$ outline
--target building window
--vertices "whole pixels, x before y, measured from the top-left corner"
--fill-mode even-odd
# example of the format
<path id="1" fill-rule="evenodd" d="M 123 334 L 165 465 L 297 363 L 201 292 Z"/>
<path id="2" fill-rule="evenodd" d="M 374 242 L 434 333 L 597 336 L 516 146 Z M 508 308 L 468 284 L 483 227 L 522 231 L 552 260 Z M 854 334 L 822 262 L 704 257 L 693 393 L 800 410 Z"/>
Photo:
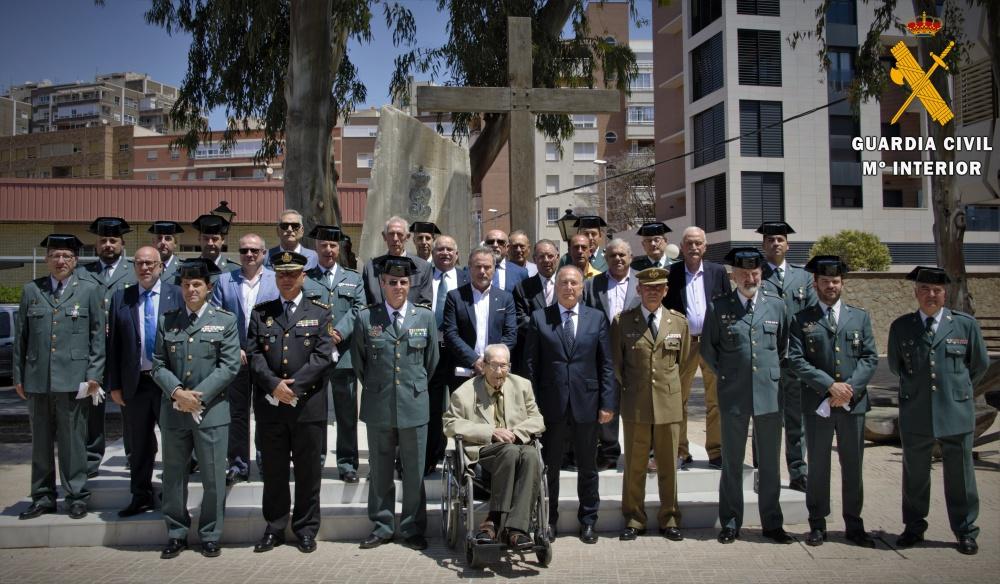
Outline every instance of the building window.
<path id="1" fill-rule="evenodd" d="M 546 219 L 547 225 L 555 225 L 559 218 L 559 207 L 546 207 Z"/>
<path id="2" fill-rule="evenodd" d="M 597 127 L 597 116 L 593 114 L 574 114 L 572 117 L 573 127 L 579 129 L 592 129 Z"/>
<path id="3" fill-rule="evenodd" d="M 652 71 L 640 71 L 636 77 L 633 80 L 630 86 L 631 90 L 649 90 L 653 89 L 653 75 Z"/>
<path id="4" fill-rule="evenodd" d="M 187 173 L 187 180 L 197 180 L 197 172 L 191 172 Z"/>
<path id="5" fill-rule="evenodd" d="M 629 106 L 627 124 L 643 125 L 652 125 L 654 122 L 654 106 L 648 105 L 650 106 L 643 105 L 645 106 Z"/>
<path id="6" fill-rule="evenodd" d="M 574 187 L 577 193 L 583 194 L 596 193 L 596 185 L 590 183 L 594 183 L 596 179 L 595 175 L 573 175 Z M 587 185 L 589 186 L 582 186 Z"/>
<path id="7" fill-rule="evenodd" d="M 726 213 L 726 194 L 725 173 L 697 181 L 694 185 L 695 197 L 695 217 L 696 225 L 702 226 L 706 233 L 722 230 L 727 228 Z"/>
<path id="8" fill-rule="evenodd" d="M 722 13 L 722 0 L 690 0 L 691 24 L 691 35 L 697 34 L 701 30 L 717 19 L 721 17 Z"/>
<path id="9" fill-rule="evenodd" d="M 827 24 L 857 25 L 857 19 L 856 0 L 828 0 L 826 19 Z"/>
<path id="10" fill-rule="evenodd" d="M 88 167 L 88 174 L 93 177 L 100 175 L 100 166 L 97 164 L 90 164 Z"/>
<path id="11" fill-rule="evenodd" d="M 373 164 L 373 154 L 368 152 L 359 152 L 356 158 L 357 164 L 357 168 L 372 168 Z"/>
<path id="12" fill-rule="evenodd" d="M 861 162 L 861 153 L 853 148 L 851 144 L 853 137 L 860 135 L 860 127 L 858 119 L 850 115 L 829 115 L 830 150 L 830 162 Z"/>
<path id="13" fill-rule="evenodd" d="M 123 143 L 119 143 L 119 147 L 118 148 L 119 152 L 127 152 L 130 150 L 130 146 L 128 143 L 122 142 Z"/>
<path id="14" fill-rule="evenodd" d="M 560 190 L 559 185 L 560 181 L 558 175 L 546 175 L 546 193 L 555 193 Z"/>
<path id="15" fill-rule="evenodd" d="M 556 162 L 560 160 L 560 154 L 559 147 L 557 143 L 550 142 L 546 142 L 545 149 L 545 160 L 548 161 L 556 161 Z"/>
<path id="16" fill-rule="evenodd" d="M 596 157 L 596 143 L 592 142 L 576 142 L 574 145 L 574 161 L 593 161 Z"/>
<path id="17" fill-rule="evenodd" d="M 691 101 L 695 101 L 723 87 L 724 82 L 723 43 L 722 33 L 720 32 L 691 51 L 692 93 Z"/>
<path id="18" fill-rule="evenodd" d="M 203 172 L 202 180 L 215 180 L 216 178 L 216 171 L 212 170 L 208 170 Z"/>
<path id="19" fill-rule="evenodd" d="M 693 169 L 725 157 L 725 140 L 724 103 L 720 102 L 714 106 L 692 117 L 692 128 L 694 136 L 694 146 Z"/>
<path id="20" fill-rule="evenodd" d="M 370 184 L 370 178 L 368 177 L 360 177 L 356 179 L 356 184 L 360 185 L 367 186 Z"/>
<path id="21" fill-rule="evenodd" d="M 741 172 L 742 228 L 747 229 L 755 229 L 762 223 L 766 221 L 784 221 L 784 210 L 783 174 L 775 172 Z"/>
<path id="22" fill-rule="evenodd" d="M 128 176 L 130 173 L 129 168 L 124 166 L 119 169 L 119 175 L 122 176 Z"/>
<path id="23" fill-rule="evenodd" d="M 779 31 L 754 30 L 738 29 L 738 62 L 739 84 L 744 85 L 781 86 L 781 40 Z"/>
<path id="24" fill-rule="evenodd" d="M 158 173 L 152 172 L 154 173 L 148 173 L 147 172 L 146 177 L 148 181 L 154 181 L 158 180 Z"/>
<path id="25" fill-rule="evenodd" d="M 148 150 L 146 156 L 147 160 L 157 160 L 158 156 L 158 152 L 155 150 Z"/>
<path id="26" fill-rule="evenodd" d="M 180 178 L 180 174 L 175 172 L 174 173 L 170 173 L 170 177 L 169 177 L 171 181 L 178 181 Z"/>
<path id="27" fill-rule="evenodd" d="M 617 135 L 614 131 L 610 131 L 605 134 L 605 138 L 604 138 L 606 143 L 611 144 L 615 143 L 617 140 Z"/>
<path id="28" fill-rule="evenodd" d="M 967 226 L 967 231 L 974 232 L 996 232 L 1000 231 L 1000 207 L 992 206 L 981 206 L 969 205 L 965 207 Z"/>
<path id="29" fill-rule="evenodd" d="M 828 90 L 838 92 L 847 90 L 854 78 L 854 71 L 855 51 L 851 49 L 839 48 L 831 48 L 828 52 L 828 57 L 830 62 L 830 66 L 828 70 Z"/>
<path id="30" fill-rule="evenodd" d="M 740 100 L 740 134 L 741 156 L 750 157 L 783 157 L 783 151 L 782 103 L 773 101 L 760 101 Z"/>
<path id="31" fill-rule="evenodd" d="M 737 13 L 747 15 L 771 16 L 776 17 L 780 16 L 780 4 L 779 0 L 737 0 Z"/>
<path id="32" fill-rule="evenodd" d="M 831 185 L 831 208 L 862 208 L 862 190 L 861 186 L 855 185 Z"/>
<path id="33" fill-rule="evenodd" d="M 176 160 L 180 158 L 180 153 L 179 149 L 175 148 L 171 148 L 170 151 L 170 157 L 172 160 Z"/>

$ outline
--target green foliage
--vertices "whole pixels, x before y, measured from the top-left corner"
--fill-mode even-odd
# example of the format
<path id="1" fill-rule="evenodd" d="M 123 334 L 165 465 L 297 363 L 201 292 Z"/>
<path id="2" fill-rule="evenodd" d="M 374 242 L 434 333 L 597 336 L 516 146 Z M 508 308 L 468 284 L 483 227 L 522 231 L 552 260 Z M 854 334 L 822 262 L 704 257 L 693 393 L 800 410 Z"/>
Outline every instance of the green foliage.
<path id="1" fill-rule="evenodd" d="M 823 236 L 817 239 L 810 251 L 810 257 L 818 255 L 838 255 L 845 261 L 851 270 L 858 271 L 886 271 L 891 264 L 891 256 L 888 248 L 875 234 L 854 230 L 843 230 L 832 236 Z"/>
<path id="2" fill-rule="evenodd" d="M 18 304 L 20 301 L 22 291 L 22 287 L 18 286 L 8 286 L 0 285 L 0 304 Z"/>

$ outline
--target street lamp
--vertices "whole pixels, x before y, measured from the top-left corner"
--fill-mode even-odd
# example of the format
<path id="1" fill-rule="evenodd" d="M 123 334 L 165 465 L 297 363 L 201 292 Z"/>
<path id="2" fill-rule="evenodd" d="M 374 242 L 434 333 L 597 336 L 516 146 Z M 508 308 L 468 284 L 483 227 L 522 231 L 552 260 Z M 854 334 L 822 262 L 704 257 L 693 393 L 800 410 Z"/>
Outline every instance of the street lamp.
<path id="1" fill-rule="evenodd" d="M 574 227 L 579 218 L 575 215 L 571 209 L 566 209 L 564 216 L 556 221 L 562 240 L 568 243 L 576 231 Z"/>
<path id="2" fill-rule="evenodd" d="M 227 201 L 224 200 L 220 202 L 218 207 L 212 210 L 211 214 L 224 218 L 227 222 L 232 223 L 233 218 L 236 216 L 236 212 L 230 209 Z"/>

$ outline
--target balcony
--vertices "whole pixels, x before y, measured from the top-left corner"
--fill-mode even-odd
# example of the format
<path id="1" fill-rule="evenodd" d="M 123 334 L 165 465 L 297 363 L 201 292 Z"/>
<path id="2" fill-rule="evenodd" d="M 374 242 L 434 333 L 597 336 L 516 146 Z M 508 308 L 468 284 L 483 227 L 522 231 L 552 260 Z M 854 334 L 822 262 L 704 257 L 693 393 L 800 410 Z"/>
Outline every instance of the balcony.
<path id="1" fill-rule="evenodd" d="M 654 139 L 654 128 L 652 122 L 638 122 L 637 123 L 629 122 L 626 127 L 626 139 Z"/>

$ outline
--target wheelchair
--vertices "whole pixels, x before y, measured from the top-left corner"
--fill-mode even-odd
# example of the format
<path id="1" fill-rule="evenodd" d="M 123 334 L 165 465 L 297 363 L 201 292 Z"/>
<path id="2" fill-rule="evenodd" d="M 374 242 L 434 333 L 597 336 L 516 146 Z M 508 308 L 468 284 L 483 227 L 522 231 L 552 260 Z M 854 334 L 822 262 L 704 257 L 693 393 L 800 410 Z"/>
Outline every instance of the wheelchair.
<path id="1" fill-rule="evenodd" d="M 454 449 L 446 453 L 441 475 L 441 503 L 443 536 L 449 548 L 456 549 L 460 535 L 460 526 L 464 523 L 465 533 L 464 545 L 467 565 L 475 569 L 480 569 L 491 563 L 497 563 L 505 551 L 521 554 L 535 552 L 539 566 L 547 567 L 552 559 L 552 549 L 548 516 L 548 489 L 544 463 L 541 458 L 541 443 L 534 435 L 531 442 L 535 447 L 541 463 L 540 482 L 537 499 L 532 508 L 528 534 L 533 543 L 529 550 L 510 550 L 506 543 L 481 543 L 476 541 L 475 508 L 478 500 L 480 507 L 488 508 L 490 481 L 478 464 L 469 465 L 463 447 L 463 436 L 457 434 L 454 438 Z"/>

